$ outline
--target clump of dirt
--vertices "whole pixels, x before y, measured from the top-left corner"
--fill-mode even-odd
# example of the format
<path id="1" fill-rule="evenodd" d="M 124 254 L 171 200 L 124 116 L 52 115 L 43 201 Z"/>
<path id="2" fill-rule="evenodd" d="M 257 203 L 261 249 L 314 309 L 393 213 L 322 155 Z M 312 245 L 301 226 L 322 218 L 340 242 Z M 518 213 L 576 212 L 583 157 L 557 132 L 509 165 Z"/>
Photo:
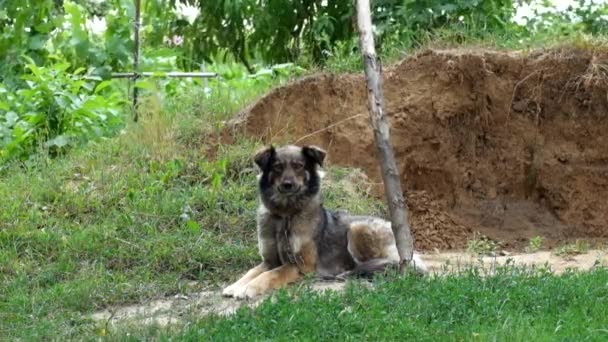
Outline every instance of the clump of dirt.
<path id="1" fill-rule="evenodd" d="M 433 200 L 426 191 L 412 191 L 407 194 L 407 202 L 410 209 L 410 221 L 412 234 L 415 238 L 415 247 L 419 250 L 425 250 L 438 249 L 442 250 L 463 248 L 471 237 L 472 233 L 470 229 L 457 222 L 445 211 L 442 208 L 438 201 Z"/>
<path id="2" fill-rule="evenodd" d="M 413 231 L 418 248 L 462 248 L 475 231 L 515 248 L 534 236 L 543 236 L 549 247 L 564 240 L 579 238 L 608 239 L 608 52 L 571 49 L 555 49 L 529 53 L 457 50 L 426 51 L 408 58 L 384 71 L 384 90 L 387 114 L 391 124 L 392 142 L 411 211 Z M 237 134 L 260 138 L 265 143 L 281 143 L 316 144 L 327 149 L 329 164 L 362 168 L 374 182 L 381 182 L 374 141 L 368 118 L 364 76 L 359 74 L 334 75 L 321 74 L 307 77 L 274 90 L 244 111 L 231 122 L 224 133 L 225 143 Z M 379 186 L 376 195 L 383 195 Z"/>

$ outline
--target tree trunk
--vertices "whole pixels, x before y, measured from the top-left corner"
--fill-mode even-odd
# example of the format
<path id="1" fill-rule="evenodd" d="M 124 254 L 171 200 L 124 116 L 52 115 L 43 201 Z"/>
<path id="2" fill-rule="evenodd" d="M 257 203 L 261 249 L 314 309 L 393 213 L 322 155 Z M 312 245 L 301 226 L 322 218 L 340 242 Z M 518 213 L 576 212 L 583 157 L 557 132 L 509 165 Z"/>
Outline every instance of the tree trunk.
<path id="1" fill-rule="evenodd" d="M 400 269 L 402 270 L 412 261 L 413 251 L 413 242 L 408 221 L 408 211 L 404 200 L 403 193 L 390 139 L 390 128 L 384 113 L 384 99 L 383 95 L 381 71 L 375 51 L 369 0 L 356 0 L 356 5 L 360 47 L 362 54 L 367 84 L 368 102 L 370 118 L 373 130 L 383 177 L 384 187 L 390 214 L 392 227 L 400 259 Z"/>

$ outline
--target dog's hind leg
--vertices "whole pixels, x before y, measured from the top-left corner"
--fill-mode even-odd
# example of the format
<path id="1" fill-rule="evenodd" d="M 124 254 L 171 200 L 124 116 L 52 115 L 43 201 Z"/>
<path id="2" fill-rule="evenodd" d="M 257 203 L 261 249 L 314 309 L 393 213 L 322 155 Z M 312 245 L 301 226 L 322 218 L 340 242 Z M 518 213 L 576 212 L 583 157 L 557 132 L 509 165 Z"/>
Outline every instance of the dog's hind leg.
<path id="1" fill-rule="evenodd" d="M 347 236 L 348 240 L 348 250 L 358 265 L 347 275 L 369 276 L 374 273 L 385 270 L 388 266 L 398 264 L 400 260 L 390 222 L 376 218 L 371 218 L 366 220 L 356 221 L 351 223 Z M 419 273 L 426 273 L 427 269 L 417 253 L 414 253 L 412 263 L 415 270 Z"/>

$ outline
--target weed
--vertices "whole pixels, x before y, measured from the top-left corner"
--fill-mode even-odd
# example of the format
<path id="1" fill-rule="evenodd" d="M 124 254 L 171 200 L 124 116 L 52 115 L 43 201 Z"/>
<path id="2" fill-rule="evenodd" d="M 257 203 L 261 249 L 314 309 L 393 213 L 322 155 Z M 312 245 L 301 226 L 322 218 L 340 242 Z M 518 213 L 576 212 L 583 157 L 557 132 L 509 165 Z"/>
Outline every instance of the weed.
<path id="1" fill-rule="evenodd" d="M 589 243 L 585 241 L 577 239 L 574 243 L 564 245 L 556 249 L 554 252 L 555 255 L 565 257 L 571 257 L 575 255 L 584 254 L 589 251 Z"/>
<path id="2" fill-rule="evenodd" d="M 496 252 L 497 246 L 496 242 L 492 241 L 488 237 L 475 233 L 472 239 L 467 242 L 467 252 L 477 255 L 492 255 Z"/>
<path id="3" fill-rule="evenodd" d="M 529 240 L 529 244 L 528 245 L 525 249 L 526 252 L 531 253 L 538 251 L 542 246 L 544 239 L 543 237 L 539 236 L 535 236 Z"/>

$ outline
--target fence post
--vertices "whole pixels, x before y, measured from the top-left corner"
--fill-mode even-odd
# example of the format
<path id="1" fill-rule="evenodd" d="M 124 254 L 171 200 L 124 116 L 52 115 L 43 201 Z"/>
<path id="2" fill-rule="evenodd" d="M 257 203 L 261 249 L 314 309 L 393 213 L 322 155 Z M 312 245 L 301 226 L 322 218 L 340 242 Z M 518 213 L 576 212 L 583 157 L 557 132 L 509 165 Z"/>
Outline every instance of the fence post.
<path id="1" fill-rule="evenodd" d="M 392 227 L 400 260 L 400 269 L 402 270 L 412 261 L 413 253 L 413 241 L 408 220 L 408 209 L 405 202 L 399 177 L 399 172 L 395 160 L 390 138 L 390 125 L 385 115 L 383 89 L 381 70 L 375 50 L 371 17 L 370 0 L 355 0 L 361 52 L 366 76 L 369 113 L 374 135 L 383 178 L 384 186 L 390 214 Z"/>
<path id="2" fill-rule="evenodd" d="M 137 122 L 138 120 L 138 87 L 135 85 L 139 77 L 139 68 L 140 46 L 140 20 L 141 0 L 135 0 L 135 10 L 134 33 L 134 50 L 133 63 L 135 75 L 133 79 L 133 98 L 132 103 L 134 114 L 134 121 Z"/>

